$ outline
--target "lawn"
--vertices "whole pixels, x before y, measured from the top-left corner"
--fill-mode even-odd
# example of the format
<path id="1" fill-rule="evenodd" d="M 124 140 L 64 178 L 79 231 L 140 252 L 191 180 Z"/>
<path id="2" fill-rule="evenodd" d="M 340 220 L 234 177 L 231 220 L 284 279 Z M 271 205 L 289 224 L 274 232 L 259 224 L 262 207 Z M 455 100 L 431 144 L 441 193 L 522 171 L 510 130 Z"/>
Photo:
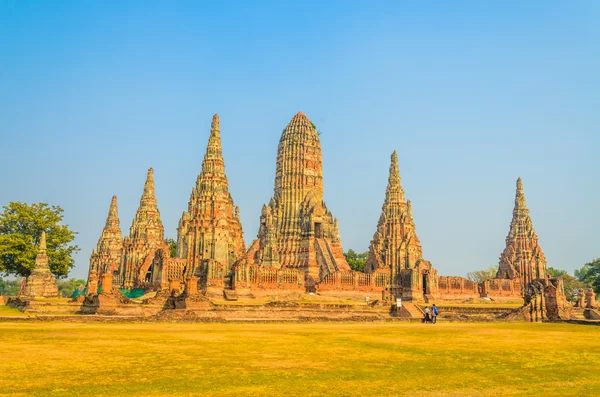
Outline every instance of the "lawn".
<path id="1" fill-rule="evenodd" d="M 218 324 L 134 323 L 114 324 L 51 322 L 0 322 L 0 395 L 105 396 L 182 396 L 405 396 L 600 396 L 600 327 L 562 324 L 501 323 L 441 323 L 434 325 L 411 323 Z"/>

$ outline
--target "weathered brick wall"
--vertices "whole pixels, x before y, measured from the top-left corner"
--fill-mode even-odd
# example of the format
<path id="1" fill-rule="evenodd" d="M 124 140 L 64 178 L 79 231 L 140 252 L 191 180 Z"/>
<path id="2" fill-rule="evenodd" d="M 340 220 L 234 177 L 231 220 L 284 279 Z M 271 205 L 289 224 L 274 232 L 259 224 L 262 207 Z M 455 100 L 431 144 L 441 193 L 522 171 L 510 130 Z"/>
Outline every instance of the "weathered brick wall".
<path id="1" fill-rule="evenodd" d="M 280 269 L 264 267 L 253 264 L 241 264 L 235 267 L 234 282 L 236 287 L 266 289 L 279 289 L 300 290 L 304 291 L 305 287 L 305 277 L 304 272 L 296 269 Z"/>
<path id="2" fill-rule="evenodd" d="M 519 299 L 523 297 L 522 287 L 522 283 L 520 279 L 490 279 L 480 284 L 481 296 L 484 297 L 488 297 L 494 300 Z"/>
<path id="3" fill-rule="evenodd" d="M 328 275 L 318 284 L 317 291 L 350 291 L 373 292 L 379 292 L 385 290 L 389 284 L 389 275 L 387 271 L 383 271 L 371 273 L 364 273 L 353 271 L 345 271 L 341 272 L 336 272 Z"/>
<path id="4" fill-rule="evenodd" d="M 471 298 L 480 298 L 479 285 L 476 283 L 463 277 L 449 276 L 438 276 L 438 295 L 439 299 L 444 300 L 466 299 Z"/>

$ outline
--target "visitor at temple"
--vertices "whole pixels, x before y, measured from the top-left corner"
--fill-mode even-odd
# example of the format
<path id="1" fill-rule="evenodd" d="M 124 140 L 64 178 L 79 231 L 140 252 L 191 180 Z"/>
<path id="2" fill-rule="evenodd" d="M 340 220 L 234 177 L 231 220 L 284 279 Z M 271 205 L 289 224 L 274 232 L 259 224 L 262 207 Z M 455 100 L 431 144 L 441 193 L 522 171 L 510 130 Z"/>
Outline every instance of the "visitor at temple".
<path id="1" fill-rule="evenodd" d="M 431 321 L 429 312 L 429 307 L 425 307 L 424 312 L 425 313 L 424 317 L 423 322 L 427 324 L 428 323 Z"/>
<path id="2" fill-rule="evenodd" d="M 433 304 L 432 307 L 432 324 L 436 324 L 436 320 L 438 315 L 438 310 L 435 304 Z"/>

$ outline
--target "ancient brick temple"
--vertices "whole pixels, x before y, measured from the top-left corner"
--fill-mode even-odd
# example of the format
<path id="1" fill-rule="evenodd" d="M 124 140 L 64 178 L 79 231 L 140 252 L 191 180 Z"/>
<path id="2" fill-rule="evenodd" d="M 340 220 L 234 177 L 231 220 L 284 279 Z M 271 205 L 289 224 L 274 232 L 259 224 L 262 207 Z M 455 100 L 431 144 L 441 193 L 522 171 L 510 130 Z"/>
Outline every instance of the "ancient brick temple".
<path id="1" fill-rule="evenodd" d="M 208 279 L 218 279 L 225 280 L 229 275 L 232 267 L 246 252 L 239 212 L 239 207 L 234 207 L 234 202 L 228 188 L 228 181 L 226 175 L 221 143 L 219 116 L 215 114 L 212 120 L 210 133 L 201 171 L 196 180 L 196 184 L 191 193 L 187 211 L 184 211 L 179 222 L 177 244 L 177 257 L 186 260 L 185 269 L 185 278 L 188 279 L 193 276 L 199 278 L 204 285 Z"/>
<path id="2" fill-rule="evenodd" d="M 49 262 L 46 250 L 46 236 L 44 231 L 42 231 L 37 255 L 35 261 L 34 267 L 31 273 L 24 281 L 18 296 L 20 298 L 51 298 L 58 297 L 58 289 L 56 279 L 49 269 Z"/>
<path id="3" fill-rule="evenodd" d="M 561 283 L 546 278 L 546 263 L 527 209 L 521 180 L 517 180 L 517 191 L 511 226 L 501 258 L 497 277 L 479 284 L 461 277 L 439 276 L 430 262 L 424 259 L 421 244 L 417 236 L 410 200 L 406 200 L 401 183 L 397 152 L 392 153 L 386 194 L 377 227 L 372 239 L 364 272 L 351 270 L 344 257 L 337 221 L 324 203 L 321 144 L 315 125 L 300 111 L 292 119 L 282 133 L 277 152 L 274 193 L 269 203 L 262 208 L 258 236 L 246 251 L 239 211 L 231 197 L 222 150 L 219 116 L 214 114 L 200 173 L 178 225 L 176 254 L 172 257 L 171 248 L 164 239 L 164 229 L 156 202 L 153 169 L 149 169 L 140 204 L 127 237 L 121 238 L 116 198 L 112 200 L 104 229 L 90 258 L 87 301 L 92 311 L 105 310 L 104 303 L 116 306 L 129 304 L 117 288 L 153 291 L 156 308 L 204 306 L 207 298 L 272 295 L 277 296 L 295 295 L 308 291 L 325 295 L 362 297 L 401 298 L 406 301 L 427 301 L 431 299 L 466 301 L 483 297 L 496 301 L 524 301 L 533 282 L 539 281 L 547 291 L 558 291 L 543 298 L 538 294 L 533 307 L 551 307 L 547 302 L 560 301 Z"/>
<path id="4" fill-rule="evenodd" d="M 526 204 L 523 186 L 521 178 L 518 178 L 516 185 L 516 193 L 514 210 L 509 232 L 506 238 L 506 247 L 500 256 L 499 267 L 496 278 L 501 279 L 520 279 L 523 287 L 532 282 L 533 280 L 546 278 L 546 258 L 538 242 L 538 237 L 532 223 Z"/>
<path id="5" fill-rule="evenodd" d="M 87 285 L 88 291 L 96 291 L 97 289 L 99 280 L 105 272 L 111 273 L 111 275 L 118 276 L 121 265 L 121 261 L 123 250 L 123 241 L 118 214 L 117 197 L 113 195 L 105 225 L 97 244 L 97 248 L 92 253 L 90 259 L 90 265 Z"/>
<path id="6" fill-rule="evenodd" d="M 157 201 L 155 195 L 155 190 L 153 169 L 149 168 L 140 203 L 131 227 L 129 236 L 124 238 L 123 245 L 123 254 L 120 274 L 123 279 L 123 285 L 126 289 L 152 282 L 152 267 L 155 255 L 160 248 L 169 250 L 164 238 L 164 228 L 160 218 L 160 213 L 157 207 Z"/>
<path id="7" fill-rule="evenodd" d="M 437 272 L 432 266 L 430 262 L 423 259 L 421 244 L 417 236 L 412 212 L 411 201 L 405 199 L 400 177 L 397 152 L 395 150 L 391 156 L 391 161 L 387 188 L 381 214 L 377 225 L 377 229 L 369 247 L 369 255 L 365 267 L 365 272 L 371 273 L 384 271 L 389 273 L 391 282 L 391 294 L 406 299 L 422 299 L 424 295 L 435 295 L 437 291 Z"/>
<path id="8" fill-rule="evenodd" d="M 319 136 L 314 124 L 300 111 L 292 119 L 282 133 L 278 147 L 274 193 L 268 205 L 263 206 L 258 237 L 252 244 L 248 253 L 249 262 L 265 267 L 277 269 L 282 268 L 297 269 L 305 273 L 307 285 L 314 285 L 328 275 L 340 271 L 349 271 L 350 268 L 344 257 L 338 229 L 338 223 L 323 201 L 322 157 Z"/>

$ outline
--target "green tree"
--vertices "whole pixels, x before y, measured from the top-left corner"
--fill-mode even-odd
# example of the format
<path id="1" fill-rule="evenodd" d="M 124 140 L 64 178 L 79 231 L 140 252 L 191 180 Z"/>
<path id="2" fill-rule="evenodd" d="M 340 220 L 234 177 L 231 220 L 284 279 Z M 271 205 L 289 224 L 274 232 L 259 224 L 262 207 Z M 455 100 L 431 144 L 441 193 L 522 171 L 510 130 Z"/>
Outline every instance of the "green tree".
<path id="1" fill-rule="evenodd" d="M 586 283 L 580 281 L 575 277 L 567 273 L 567 271 L 548 267 L 547 271 L 550 276 L 554 278 L 563 277 L 563 284 L 566 296 L 569 301 L 575 301 L 577 297 L 578 291 L 587 287 Z"/>
<path id="2" fill-rule="evenodd" d="M 364 271 L 365 264 L 368 258 L 369 252 L 357 253 L 354 250 L 350 249 L 344 253 L 346 260 L 350 266 L 352 270 L 359 271 Z"/>
<path id="3" fill-rule="evenodd" d="M 63 210 L 58 206 L 50 206 L 45 203 L 41 203 L 29 205 L 21 202 L 11 202 L 8 206 L 4 206 L 4 211 L 0 215 L 0 274 L 7 275 L 12 275 L 24 277 L 29 275 L 33 269 L 42 231 L 46 232 L 47 252 L 51 272 L 58 277 L 65 277 L 74 265 L 73 254 L 79 250 L 79 246 L 71 244 L 75 237 L 76 232 L 71 231 L 68 226 L 61 224 L 63 217 Z"/>
<path id="4" fill-rule="evenodd" d="M 466 278 L 474 282 L 479 283 L 486 281 L 495 277 L 498 270 L 498 266 L 493 266 L 486 269 L 469 272 L 467 273 Z"/>
<path id="5" fill-rule="evenodd" d="M 22 283 L 23 279 L 19 278 L 12 280 L 3 280 L 0 276 L 0 296 L 16 296 L 19 291 L 21 283 Z"/>
<path id="6" fill-rule="evenodd" d="M 575 270 L 575 276 L 579 281 L 591 286 L 596 294 L 600 294 L 600 257 L 594 260 L 583 265 L 582 269 Z"/>
<path id="7" fill-rule="evenodd" d="M 171 238 L 167 238 L 166 241 L 170 248 L 170 254 L 173 259 L 176 255 L 177 246 L 177 242 L 173 239 Z"/>
<path id="8" fill-rule="evenodd" d="M 65 280 L 57 280 L 58 289 L 60 296 L 65 297 L 72 297 L 73 293 L 77 287 L 86 285 L 86 281 L 81 279 L 72 278 Z"/>

